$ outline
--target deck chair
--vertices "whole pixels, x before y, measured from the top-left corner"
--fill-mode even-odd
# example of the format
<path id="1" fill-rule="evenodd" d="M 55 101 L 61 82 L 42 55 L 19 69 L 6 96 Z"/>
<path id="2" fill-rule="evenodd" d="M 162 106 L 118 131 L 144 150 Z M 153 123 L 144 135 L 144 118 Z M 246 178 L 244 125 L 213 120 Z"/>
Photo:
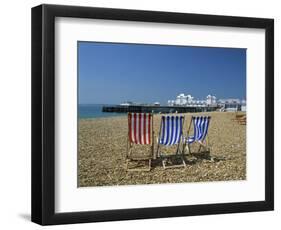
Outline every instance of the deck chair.
<path id="1" fill-rule="evenodd" d="M 153 157 L 154 147 L 154 142 L 153 119 L 153 115 L 150 113 L 128 113 L 128 130 L 127 145 L 126 166 L 126 170 L 129 171 L 150 171 L 151 167 L 151 161 Z M 150 145 L 150 150 L 148 154 L 149 155 L 133 155 L 132 152 L 135 145 Z M 129 164 L 133 161 L 147 161 L 147 167 L 138 168 L 129 168 Z"/>
<path id="2" fill-rule="evenodd" d="M 242 125 L 246 125 L 246 115 L 242 116 L 241 118 L 237 119 L 238 124 Z"/>
<path id="3" fill-rule="evenodd" d="M 201 148 L 203 147 L 205 151 L 209 151 L 208 142 L 207 137 L 208 139 L 208 130 L 211 118 L 210 116 L 192 116 L 189 127 L 187 132 L 187 136 L 184 139 L 183 154 L 185 154 L 186 149 L 190 155 L 191 153 L 190 145 L 194 143 L 198 143 L 199 144 L 199 148 L 198 152 L 200 152 Z M 193 124 L 193 135 L 190 135 L 190 133 L 192 122 Z"/>
<path id="4" fill-rule="evenodd" d="M 162 116 L 161 121 L 159 133 L 159 135 L 157 139 L 158 144 L 157 147 L 157 157 L 160 157 L 162 160 L 162 164 L 164 169 L 168 168 L 181 167 L 186 167 L 186 165 L 181 151 L 179 151 L 181 140 L 182 142 L 183 126 L 184 120 L 184 116 L 176 115 L 178 116 Z M 182 164 L 178 164 L 170 166 L 167 166 L 166 162 L 168 157 L 175 157 L 173 156 L 180 157 L 181 159 Z M 165 154 L 161 153 L 161 148 L 164 146 L 168 147 L 176 145 L 177 145 L 176 152 L 173 154 Z"/>
<path id="5" fill-rule="evenodd" d="M 235 117 L 230 120 L 234 121 L 238 121 L 246 115 L 244 113 L 240 113 L 236 112 L 235 115 Z"/>

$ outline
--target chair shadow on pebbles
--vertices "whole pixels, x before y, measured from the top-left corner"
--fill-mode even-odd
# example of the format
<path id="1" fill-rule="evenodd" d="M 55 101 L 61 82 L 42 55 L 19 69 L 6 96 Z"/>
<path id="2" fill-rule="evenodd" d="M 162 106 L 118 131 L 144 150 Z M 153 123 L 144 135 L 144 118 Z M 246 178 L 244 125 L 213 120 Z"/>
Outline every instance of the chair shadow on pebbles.
<path id="1" fill-rule="evenodd" d="M 185 155 L 185 160 L 187 165 L 191 165 L 199 163 L 204 161 L 205 162 L 213 163 L 228 160 L 224 157 L 220 156 L 211 155 L 210 151 L 201 151 L 201 152 L 189 154 L 190 155 Z"/>

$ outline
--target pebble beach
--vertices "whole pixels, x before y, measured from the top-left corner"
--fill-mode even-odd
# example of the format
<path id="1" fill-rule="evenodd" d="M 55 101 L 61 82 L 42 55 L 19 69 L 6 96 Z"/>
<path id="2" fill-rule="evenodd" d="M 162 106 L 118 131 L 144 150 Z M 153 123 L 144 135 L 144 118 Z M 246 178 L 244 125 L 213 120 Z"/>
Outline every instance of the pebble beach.
<path id="1" fill-rule="evenodd" d="M 199 149 L 196 144 L 191 147 L 192 155 L 186 154 L 186 168 L 173 168 L 164 170 L 159 159 L 152 162 L 152 167 L 151 171 L 132 172 L 125 169 L 125 159 L 127 147 L 128 124 L 127 116 L 87 119 L 79 119 L 78 146 L 78 187 L 105 186 L 151 184 L 176 183 L 221 181 L 242 180 L 246 180 L 246 125 L 242 125 L 234 120 L 235 113 L 229 112 L 212 112 L 208 113 L 198 113 L 194 114 L 190 113 L 185 114 L 184 134 L 186 134 L 192 115 L 207 115 L 211 116 L 211 121 L 208 134 L 208 139 L 210 150 L 209 156 L 195 152 Z M 159 133 L 161 115 L 158 114 L 153 117 L 154 141 L 154 151 L 156 151 L 157 145 L 156 139 Z M 139 146 L 134 149 L 134 153 L 139 155 L 148 153 L 150 147 L 144 146 Z M 163 150 L 168 154 L 176 149 L 175 148 L 163 148 Z"/>

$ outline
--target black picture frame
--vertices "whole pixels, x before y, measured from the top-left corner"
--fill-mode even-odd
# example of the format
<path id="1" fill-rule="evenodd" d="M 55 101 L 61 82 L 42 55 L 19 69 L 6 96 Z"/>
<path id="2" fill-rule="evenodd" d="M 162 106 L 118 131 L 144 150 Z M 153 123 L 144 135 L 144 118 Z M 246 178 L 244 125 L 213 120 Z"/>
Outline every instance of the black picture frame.
<path id="1" fill-rule="evenodd" d="M 125 220 L 136 219 L 202 215 L 273 210 L 274 206 L 274 20 L 270 19 L 192 14 L 180 13 L 146 11 L 118 9 L 53 5 L 40 5 L 32 8 L 32 207 L 31 211 L 33 222 L 43 225 L 63 224 L 91 222 Z M 166 207 L 147 208 L 95 211 L 63 213 L 55 213 L 55 90 L 55 38 L 55 17 L 121 20 L 130 21 L 164 23 L 220 26 L 250 28 L 260 28 L 265 29 L 265 90 L 266 94 L 265 103 L 265 192 L 265 201 L 195 205 Z"/>

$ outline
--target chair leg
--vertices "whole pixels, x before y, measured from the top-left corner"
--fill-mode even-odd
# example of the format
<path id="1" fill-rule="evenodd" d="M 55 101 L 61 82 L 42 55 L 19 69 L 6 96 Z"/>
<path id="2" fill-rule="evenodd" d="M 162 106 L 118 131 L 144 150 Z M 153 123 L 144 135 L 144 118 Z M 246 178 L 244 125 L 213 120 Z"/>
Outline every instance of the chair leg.
<path id="1" fill-rule="evenodd" d="M 190 150 L 188 145 L 185 146 L 185 152 L 187 149 L 187 154 L 190 154 Z"/>
<path id="2" fill-rule="evenodd" d="M 156 157 L 159 158 L 160 156 L 159 152 L 160 150 L 160 146 L 158 142 L 157 146 Z"/>
<path id="3" fill-rule="evenodd" d="M 180 164 L 168 166 L 166 164 L 166 160 L 168 159 L 162 158 L 162 165 L 164 169 L 164 170 L 170 168 L 175 168 L 184 167 L 185 169 L 186 165 L 183 155 L 181 157 L 180 155 L 182 162 L 182 164 L 178 165 Z"/>
<path id="4" fill-rule="evenodd" d="M 165 171 L 166 167 L 165 163 L 166 159 L 162 159 L 162 165 Z"/>
<path id="5" fill-rule="evenodd" d="M 152 153 L 152 159 L 154 159 L 154 160 L 158 157 L 156 156 L 157 152 L 156 154 L 154 150 L 154 144 L 151 148 L 151 153 L 152 151 L 151 155 Z"/>
<path id="6" fill-rule="evenodd" d="M 183 156 L 185 153 L 185 144 L 183 143 L 181 152 Z"/>
<path id="7" fill-rule="evenodd" d="M 150 171 L 151 169 L 151 159 L 146 160 L 142 160 L 146 162 L 148 161 L 147 168 L 145 165 L 145 168 L 134 168 L 130 169 L 129 166 L 129 162 L 131 161 L 135 161 L 127 157 L 126 162 L 126 171 Z M 131 154 L 132 149 L 132 145 L 129 145 L 128 156 L 132 155 Z M 151 157 L 153 157 L 154 146 L 152 144 L 151 149 Z M 138 161 L 137 159 L 136 161 Z"/>
<path id="8" fill-rule="evenodd" d="M 185 164 L 184 156 L 182 156 L 182 161 L 185 168 L 186 166 L 186 162 Z"/>
<path id="9" fill-rule="evenodd" d="M 128 170 L 129 158 L 131 154 L 132 146 L 130 142 L 128 145 L 128 149 L 126 157 L 126 170 Z"/>
<path id="10" fill-rule="evenodd" d="M 206 142 L 205 144 L 201 142 L 198 142 L 200 146 L 199 147 L 198 153 L 200 151 L 202 147 L 203 147 L 205 151 L 208 151 L 209 149 Z"/>
<path id="11" fill-rule="evenodd" d="M 186 149 L 188 154 L 193 154 L 191 152 L 190 145 L 188 144 L 186 145 L 185 146 L 185 151 Z"/>
<path id="12" fill-rule="evenodd" d="M 180 157 L 182 161 L 182 164 L 178 165 L 167 166 L 166 164 L 167 158 L 166 158 L 163 156 L 161 156 L 161 152 L 159 155 L 162 161 L 162 165 L 164 169 L 164 170 L 170 168 L 185 167 L 186 167 L 186 163 L 185 163 L 184 159 L 183 155 L 184 156 L 182 151 L 179 151 L 179 146 L 178 144 L 176 155 L 174 156 L 179 157 Z M 160 150 L 160 147 L 159 148 Z"/>
<path id="13" fill-rule="evenodd" d="M 152 143 L 151 150 L 151 154 L 150 158 L 143 160 L 144 162 L 145 160 L 145 167 L 147 168 L 136 168 L 130 169 L 129 166 L 130 161 L 135 161 L 132 159 L 130 157 L 132 150 L 133 145 L 132 144 L 128 142 L 127 153 L 125 167 L 126 171 L 150 171 L 151 169 L 151 165 L 152 159 L 156 158 L 153 156 L 155 155 L 154 152 L 154 142 Z M 134 160 L 136 161 L 138 161 L 139 160 Z M 147 161 L 147 165 L 146 163 Z"/>
<path id="14" fill-rule="evenodd" d="M 182 159 L 182 161 L 185 168 L 186 166 L 185 159 L 184 150 L 180 152 Z M 183 147 L 184 149 L 184 146 Z"/>
<path id="15" fill-rule="evenodd" d="M 179 153 L 180 142 L 177 147 L 176 155 L 177 154 Z"/>

